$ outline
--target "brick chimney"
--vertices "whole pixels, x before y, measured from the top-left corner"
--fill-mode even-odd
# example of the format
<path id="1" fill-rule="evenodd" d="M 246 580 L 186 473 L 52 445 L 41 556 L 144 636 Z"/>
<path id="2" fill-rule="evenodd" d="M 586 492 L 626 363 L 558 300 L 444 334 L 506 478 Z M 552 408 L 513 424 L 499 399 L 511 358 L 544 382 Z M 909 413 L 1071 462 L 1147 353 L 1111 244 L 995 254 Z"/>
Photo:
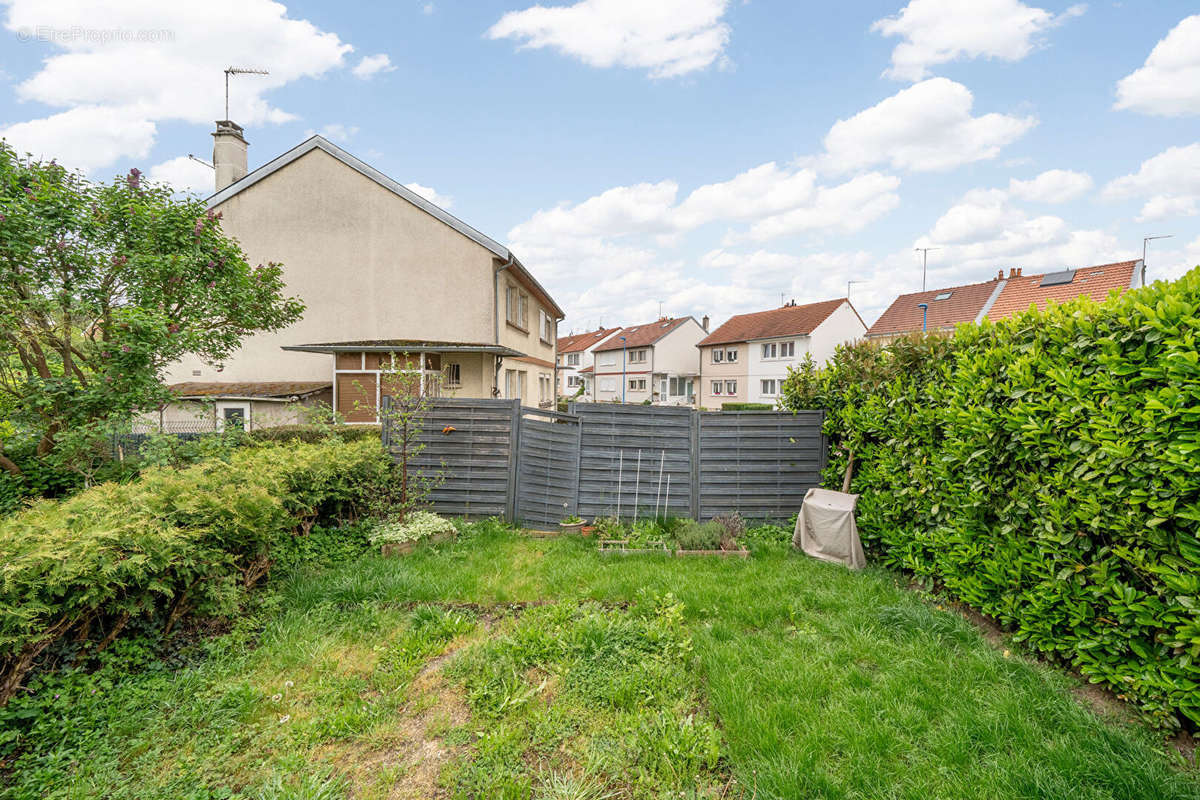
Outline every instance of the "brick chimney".
<path id="1" fill-rule="evenodd" d="M 708 331 L 710 323 L 710 319 L 708 315 L 704 315 L 702 318 L 701 323 L 703 330 Z"/>
<path id="2" fill-rule="evenodd" d="M 247 151 L 248 143 L 243 136 L 243 127 L 229 120 L 218 120 L 216 131 L 212 134 L 214 138 L 213 155 L 213 163 L 215 170 L 215 190 L 219 191 L 244 177 L 248 171 Z"/>
<path id="3" fill-rule="evenodd" d="M 1004 279 L 1004 273 L 1003 269 L 999 269 L 998 272 L 997 278 L 995 280 L 999 281 Z"/>

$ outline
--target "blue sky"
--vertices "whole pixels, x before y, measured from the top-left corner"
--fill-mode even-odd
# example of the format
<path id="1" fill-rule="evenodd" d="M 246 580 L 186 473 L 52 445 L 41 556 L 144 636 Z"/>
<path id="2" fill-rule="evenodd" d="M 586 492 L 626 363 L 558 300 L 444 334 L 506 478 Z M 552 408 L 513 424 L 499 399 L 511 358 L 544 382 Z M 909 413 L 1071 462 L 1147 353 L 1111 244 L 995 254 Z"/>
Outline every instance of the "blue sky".
<path id="1" fill-rule="evenodd" d="M 869 323 L 899 293 L 921 288 L 917 246 L 930 245 L 930 287 L 983 280 L 1016 265 L 1030 272 L 1140 257 L 1143 235 L 1174 234 L 1151 245 L 1150 278 L 1169 278 L 1200 262 L 1200 17 L 1194 2 L 1089 3 L 925 0 L 831 4 L 726 0 L 547 0 L 544 8 L 525 2 L 270 3 L 263 0 L 215 0 L 201 9 L 146 2 L 97 4 L 12 0 L 5 4 L 0 133 L 20 147 L 105 177 L 136 167 L 183 187 L 205 190 L 212 175 L 185 154 L 210 155 L 212 120 L 222 115 L 222 68 L 231 63 L 271 69 L 270 77 L 235 77 L 231 115 L 247 127 L 252 168 L 318 131 L 510 246 L 569 311 L 563 330 L 643 320 L 659 312 L 713 317 L 777 306 L 781 295 L 807 302 L 845 295 L 847 280 L 860 280 L 850 295 Z"/>

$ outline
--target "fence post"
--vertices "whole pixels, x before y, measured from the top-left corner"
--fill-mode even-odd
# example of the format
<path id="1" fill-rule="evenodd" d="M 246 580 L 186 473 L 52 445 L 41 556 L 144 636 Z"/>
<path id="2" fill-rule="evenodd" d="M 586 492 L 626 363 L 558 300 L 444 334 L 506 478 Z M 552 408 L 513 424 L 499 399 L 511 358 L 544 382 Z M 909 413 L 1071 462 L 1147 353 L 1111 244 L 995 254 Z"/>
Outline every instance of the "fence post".
<path id="1" fill-rule="evenodd" d="M 507 493 L 507 521 L 516 525 L 517 519 L 519 477 L 519 461 L 521 410 L 521 398 L 513 398 L 512 403 L 512 412 L 510 432 L 510 448 L 508 470 Z"/>
<path id="2" fill-rule="evenodd" d="M 390 413 L 392 400 L 390 395 L 384 395 L 381 399 L 380 409 L 381 423 L 381 443 L 384 450 L 389 450 L 391 444 Z"/>
<path id="3" fill-rule="evenodd" d="M 690 423 L 690 515 L 692 519 L 700 521 L 700 490 L 701 482 L 700 478 L 701 462 L 700 454 L 701 412 L 697 409 L 692 409 Z"/>

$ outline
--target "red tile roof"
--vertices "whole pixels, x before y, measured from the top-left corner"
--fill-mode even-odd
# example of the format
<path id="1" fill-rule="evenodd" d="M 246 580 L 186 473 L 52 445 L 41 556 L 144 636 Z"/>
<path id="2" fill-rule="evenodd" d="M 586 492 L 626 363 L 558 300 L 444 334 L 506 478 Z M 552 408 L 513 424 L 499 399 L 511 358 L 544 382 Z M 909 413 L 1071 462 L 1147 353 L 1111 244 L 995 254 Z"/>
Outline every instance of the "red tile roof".
<path id="1" fill-rule="evenodd" d="M 1060 304 L 1085 295 L 1098 302 L 1104 300 L 1113 289 L 1123 293 L 1135 285 L 1139 272 L 1139 261 L 1127 261 L 1075 269 L 1073 278 L 1070 282 L 1051 286 L 1041 286 L 1044 275 L 1018 276 L 1009 278 L 1003 290 L 987 314 L 987 318 L 994 321 L 1001 320 L 1026 310 L 1032 305 L 1043 309 L 1050 299 Z"/>
<path id="2" fill-rule="evenodd" d="M 619 330 L 603 344 L 596 348 L 594 352 L 619 350 L 623 347 L 628 348 L 643 347 L 652 345 L 669 333 L 673 331 L 692 319 L 691 317 L 669 318 L 664 317 L 651 323 L 633 326 L 628 326 Z M 625 342 L 620 341 L 621 336 L 626 338 Z"/>
<path id="3" fill-rule="evenodd" d="M 302 381 L 282 381 L 280 382 L 185 382 L 169 385 L 168 389 L 177 396 L 182 398 L 199 397 L 257 397 L 272 398 L 308 395 L 332 388 L 331 381 L 306 382 Z"/>
<path id="4" fill-rule="evenodd" d="M 1025 276 L 1017 269 L 1011 269 L 1006 278 L 998 277 L 986 282 L 901 295 L 868 330 L 867 336 L 890 336 L 922 330 L 922 311 L 917 304 L 928 303 L 928 330 L 950 329 L 959 323 L 976 321 L 982 316 L 994 321 L 1003 319 L 1025 310 L 1032 304 L 1042 308 L 1051 300 L 1061 303 L 1086 295 L 1101 301 L 1114 289 L 1124 292 L 1135 283 L 1139 267 L 1139 261 L 1128 261 L 1063 271 L 1073 273 L 1070 281 L 1048 286 L 1040 285 L 1050 273 Z M 941 300 L 935 299 L 948 291 L 951 297 Z"/>
<path id="5" fill-rule="evenodd" d="M 803 305 L 790 305 L 765 311 L 738 315 L 731 318 L 698 343 L 699 347 L 792 335 L 809 335 L 840 306 L 849 302 L 845 297 Z"/>
<path id="6" fill-rule="evenodd" d="M 557 351 L 561 353 L 580 352 L 603 340 L 620 329 L 618 328 L 599 328 L 598 330 L 561 337 L 557 341 Z"/>
<path id="7" fill-rule="evenodd" d="M 594 372 L 594 366 L 590 365 L 577 371 L 579 374 L 590 373 Z"/>
<path id="8" fill-rule="evenodd" d="M 892 304 L 867 331 L 868 337 L 897 335 L 922 330 L 923 310 L 917 306 L 922 303 L 928 303 L 927 330 L 951 329 L 959 323 L 975 321 L 989 299 L 1000 285 L 999 279 L 995 278 L 988 282 L 949 287 L 901 295 Z M 950 297 L 940 300 L 934 298 L 949 292 Z"/>

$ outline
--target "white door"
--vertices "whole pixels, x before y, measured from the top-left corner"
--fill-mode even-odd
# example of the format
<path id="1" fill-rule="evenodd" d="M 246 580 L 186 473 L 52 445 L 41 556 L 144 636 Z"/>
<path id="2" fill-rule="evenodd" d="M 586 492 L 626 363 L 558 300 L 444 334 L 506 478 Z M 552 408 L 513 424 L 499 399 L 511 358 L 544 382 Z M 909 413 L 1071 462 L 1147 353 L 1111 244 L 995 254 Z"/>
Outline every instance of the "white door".
<path id="1" fill-rule="evenodd" d="M 221 432 L 232 426 L 241 428 L 245 430 L 250 430 L 251 423 L 250 416 L 250 403 L 246 401 L 218 401 L 216 404 L 217 428 Z"/>

